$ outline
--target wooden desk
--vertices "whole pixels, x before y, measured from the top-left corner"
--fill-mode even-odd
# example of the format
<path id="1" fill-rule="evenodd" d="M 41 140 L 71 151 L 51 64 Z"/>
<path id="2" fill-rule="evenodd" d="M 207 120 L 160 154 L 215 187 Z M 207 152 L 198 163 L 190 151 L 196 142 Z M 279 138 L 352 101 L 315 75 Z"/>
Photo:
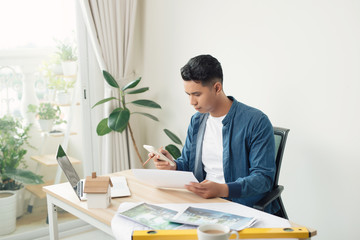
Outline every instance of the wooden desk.
<path id="1" fill-rule="evenodd" d="M 149 185 L 147 185 L 137 180 L 130 170 L 110 174 L 110 176 L 125 176 L 131 193 L 131 197 L 113 198 L 111 206 L 106 209 L 88 209 L 86 201 L 80 201 L 74 192 L 69 183 L 58 184 L 44 187 L 43 190 L 46 192 L 49 222 L 50 239 L 52 240 L 59 239 L 58 234 L 58 230 L 56 206 L 61 208 L 76 216 L 84 221 L 110 235 L 113 236 L 111 228 L 111 221 L 121 203 L 126 202 L 144 202 L 156 204 L 173 203 L 225 203 L 229 201 L 220 198 L 208 199 L 204 199 L 186 190 L 157 189 Z M 312 232 L 312 236 L 316 236 L 316 230 L 312 229 L 308 229 Z M 292 227 L 301 227 L 298 225 L 291 222 Z"/>
<path id="2" fill-rule="evenodd" d="M 184 190 L 156 189 L 137 180 L 132 174 L 131 170 L 127 170 L 118 173 L 110 174 L 110 176 L 125 176 L 131 193 L 131 197 L 113 198 L 111 206 L 106 209 L 88 209 L 85 201 L 80 201 L 72 189 L 69 183 L 58 184 L 44 187 L 43 189 L 46 193 L 47 197 L 47 202 L 49 222 L 50 239 L 58 239 L 58 230 L 56 206 L 58 206 L 88 223 L 112 236 L 111 221 L 119 206 L 123 202 L 139 202 L 144 201 L 155 204 L 168 203 L 204 203 L 227 202 L 226 200 L 220 198 L 208 199 L 204 199 L 192 193 Z"/>

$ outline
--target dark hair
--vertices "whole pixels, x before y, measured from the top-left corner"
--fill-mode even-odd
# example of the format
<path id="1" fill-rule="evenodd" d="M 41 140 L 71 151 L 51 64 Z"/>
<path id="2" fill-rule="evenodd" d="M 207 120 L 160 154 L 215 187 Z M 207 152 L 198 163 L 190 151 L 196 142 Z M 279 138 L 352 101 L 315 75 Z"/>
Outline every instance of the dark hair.
<path id="1" fill-rule="evenodd" d="M 210 55 L 200 55 L 190 59 L 186 65 L 181 68 L 181 75 L 183 80 L 187 81 L 191 80 L 197 82 L 201 82 L 203 86 L 208 85 L 215 82 L 220 80 L 221 83 L 223 83 L 223 77 L 222 68 L 220 62 L 215 58 Z"/>

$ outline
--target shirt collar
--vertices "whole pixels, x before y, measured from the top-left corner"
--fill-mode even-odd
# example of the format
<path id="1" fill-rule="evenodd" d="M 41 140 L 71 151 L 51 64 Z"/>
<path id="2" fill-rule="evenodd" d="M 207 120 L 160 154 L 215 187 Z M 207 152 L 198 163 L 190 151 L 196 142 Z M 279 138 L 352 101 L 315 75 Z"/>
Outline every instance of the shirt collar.
<path id="1" fill-rule="evenodd" d="M 234 113 L 235 115 L 236 104 L 237 106 L 237 101 L 234 97 L 230 96 L 227 97 L 232 101 L 231 109 L 230 107 L 230 109 L 226 116 L 223 120 L 222 122 L 224 126 L 225 125 L 230 121 L 231 118 L 232 120 Z"/>

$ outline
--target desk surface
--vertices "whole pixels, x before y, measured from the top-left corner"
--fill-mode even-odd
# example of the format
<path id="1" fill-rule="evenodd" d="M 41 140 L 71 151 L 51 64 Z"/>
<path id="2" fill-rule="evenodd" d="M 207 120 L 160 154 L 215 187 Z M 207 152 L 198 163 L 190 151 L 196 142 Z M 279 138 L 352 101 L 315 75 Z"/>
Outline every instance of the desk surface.
<path id="1" fill-rule="evenodd" d="M 132 174 L 131 170 L 129 170 L 111 174 L 109 176 L 125 176 L 132 196 L 119 198 L 113 198 L 111 206 L 106 209 L 88 209 L 86 201 L 80 201 L 72 189 L 69 183 L 63 183 L 44 187 L 43 190 L 48 194 L 62 201 L 100 221 L 110 226 L 111 226 L 111 221 L 119 206 L 123 202 L 139 202 L 144 201 L 155 204 L 168 203 L 204 203 L 227 202 L 229 201 L 220 198 L 204 199 L 195 194 L 185 190 L 157 189 L 149 185 L 147 185 L 137 180 Z"/>

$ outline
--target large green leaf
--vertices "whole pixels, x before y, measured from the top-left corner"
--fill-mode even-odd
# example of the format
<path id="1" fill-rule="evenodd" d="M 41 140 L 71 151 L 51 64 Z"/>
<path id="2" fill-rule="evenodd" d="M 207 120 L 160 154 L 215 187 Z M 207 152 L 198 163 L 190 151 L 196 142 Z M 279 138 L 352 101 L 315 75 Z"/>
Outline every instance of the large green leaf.
<path id="1" fill-rule="evenodd" d="M 142 100 L 137 100 L 130 102 L 130 103 L 140 106 L 152 108 L 156 108 L 161 109 L 161 106 L 155 102 L 151 100 L 150 100 L 140 99 Z"/>
<path id="2" fill-rule="evenodd" d="M 101 100 L 95 104 L 92 108 L 94 108 L 96 106 L 104 103 L 110 101 L 114 99 L 118 99 L 114 97 L 109 97 L 111 98 L 108 98 Z"/>
<path id="3" fill-rule="evenodd" d="M 32 172 L 27 170 L 17 169 L 6 169 L 2 175 L 15 180 L 16 181 L 26 184 L 39 184 L 44 183 L 41 176 L 37 175 Z"/>
<path id="4" fill-rule="evenodd" d="M 149 87 L 145 87 L 143 88 L 142 88 L 130 91 L 125 94 L 135 94 L 142 93 L 149 90 Z"/>
<path id="5" fill-rule="evenodd" d="M 119 88 L 119 85 L 118 84 L 111 74 L 104 70 L 103 71 L 103 75 L 107 83 L 111 86 L 117 88 Z"/>
<path id="6" fill-rule="evenodd" d="M 141 112 L 134 112 L 131 114 L 140 114 L 145 116 L 155 121 L 159 121 L 160 120 L 156 117 L 150 114 Z"/>
<path id="7" fill-rule="evenodd" d="M 136 87 L 141 80 L 141 76 L 140 78 L 129 83 L 122 88 L 123 92 L 124 91 L 128 89 L 130 89 Z"/>
<path id="8" fill-rule="evenodd" d="M 97 126 L 97 127 L 96 131 L 99 136 L 102 136 L 107 134 L 111 132 L 112 131 L 108 126 L 108 118 L 103 118 L 105 119 L 101 120 Z"/>
<path id="9" fill-rule="evenodd" d="M 171 144 L 167 145 L 165 148 L 173 157 L 175 159 L 179 158 L 181 156 L 181 152 L 180 151 L 175 145 Z"/>
<path id="10" fill-rule="evenodd" d="M 126 129 L 128 125 L 126 125 L 128 124 L 124 125 L 120 128 L 116 130 L 116 131 L 121 133 Z"/>
<path id="11" fill-rule="evenodd" d="M 108 123 L 108 127 L 115 131 L 117 131 L 122 132 L 126 127 L 128 123 L 130 116 L 130 112 L 126 107 L 125 109 L 121 108 L 117 108 L 110 114 Z"/>
<path id="12" fill-rule="evenodd" d="M 179 137 L 178 137 L 173 133 L 169 130 L 168 129 L 164 129 L 165 134 L 175 143 L 181 145 L 182 145 L 182 143 Z"/>

